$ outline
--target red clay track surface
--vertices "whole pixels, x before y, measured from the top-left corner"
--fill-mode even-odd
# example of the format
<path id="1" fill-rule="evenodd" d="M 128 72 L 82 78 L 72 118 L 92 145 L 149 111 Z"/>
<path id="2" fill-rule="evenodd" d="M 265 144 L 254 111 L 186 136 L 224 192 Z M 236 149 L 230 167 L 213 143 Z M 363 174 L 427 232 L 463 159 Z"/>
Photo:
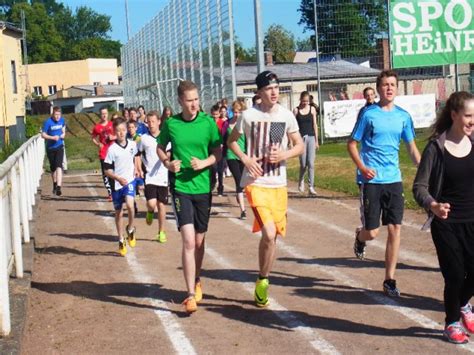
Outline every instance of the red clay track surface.
<path id="1" fill-rule="evenodd" d="M 157 231 L 157 220 L 151 227 L 145 224 L 145 202 L 140 198 L 137 223 L 138 245 L 124 257 L 119 257 L 111 203 L 105 200 L 105 190 L 98 175 L 66 175 L 62 198 L 52 197 L 49 177 L 44 176 L 34 232 L 36 251 L 31 292 L 22 350 L 24 354 L 78 353 L 97 354 L 112 353 L 169 354 L 216 353 L 334 353 L 462 353 L 474 351 L 474 345 L 453 346 L 442 339 L 444 316 L 442 300 L 443 284 L 430 234 L 419 230 L 424 214 L 406 211 L 397 277 L 402 296 L 396 300 L 385 297 L 382 292 L 386 230 L 382 232 L 378 240 L 368 244 L 366 261 L 356 260 L 353 254 L 354 229 L 359 223 L 357 200 L 323 192 L 314 199 L 290 191 L 288 237 L 278 241 L 277 259 L 270 280 L 271 306 L 261 310 L 253 304 L 253 292 L 257 271 L 257 250 L 259 237 L 250 232 L 253 217 L 248 209 L 248 221 L 240 221 L 234 195 L 215 197 L 207 240 L 202 279 L 204 298 L 196 314 L 187 317 L 180 303 L 186 296 L 181 267 L 181 242 L 171 210 L 168 206 L 168 243 L 162 244 L 152 241 Z M 228 191 L 232 180 L 226 179 Z"/>

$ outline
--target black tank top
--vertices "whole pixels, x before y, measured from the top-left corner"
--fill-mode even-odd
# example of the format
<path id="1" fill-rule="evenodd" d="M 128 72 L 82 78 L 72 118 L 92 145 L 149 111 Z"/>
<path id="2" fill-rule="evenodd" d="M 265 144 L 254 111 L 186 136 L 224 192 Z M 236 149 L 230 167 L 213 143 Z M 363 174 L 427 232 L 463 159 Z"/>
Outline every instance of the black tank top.
<path id="1" fill-rule="evenodd" d="M 310 105 L 310 109 L 307 115 L 300 114 L 299 107 L 297 107 L 297 111 L 296 118 L 301 136 L 306 136 L 304 135 L 313 136 L 315 135 L 312 116 L 312 108 Z"/>
<path id="2" fill-rule="evenodd" d="M 445 149 L 445 168 L 443 186 L 440 201 L 450 203 L 451 210 L 446 221 L 454 223 L 470 222 L 474 222 L 474 146 L 466 157 L 459 158 L 454 156 Z"/>

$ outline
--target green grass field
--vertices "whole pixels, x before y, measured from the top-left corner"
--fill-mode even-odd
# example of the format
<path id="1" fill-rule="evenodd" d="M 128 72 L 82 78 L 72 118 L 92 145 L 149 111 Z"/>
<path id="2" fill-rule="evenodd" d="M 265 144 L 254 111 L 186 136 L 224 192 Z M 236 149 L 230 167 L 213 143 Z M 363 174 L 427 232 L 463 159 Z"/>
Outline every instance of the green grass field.
<path id="1" fill-rule="evenodd" d="M 89 114 L 79 114 L 64 114 L 67 130 L 65 141 L 67 161 L 69 170 L 93 170 L 100 169 L 97 147 L 91 142 L 91 134 L 93 127 L 99 120 L 98 115 L 93 113 Z M 27 116 L 27 135 L 31 136 L 39 132 L 44 121 L 49 117 L 41 114 L 41 116 Z"/>
<path id="2" fill-rule="evenodd" d="M 347 151 L 346 141 L 345 142 L 329 143 L 322 145 L 316 155 L 315 172 L 315 177 L 316 187 L 333 191 L 342 192 L 354 196 L 359 194 L 358 188 L 355 182 L 355 175 L 356 169 Z M 404 144 L 400 145 L 400 163 L 406 200 L 405 205 L 409 208 L 418 208 L 411 191 L 413 182 L 416 172 L 416 168 L 411 161 Z M 288 178 L 293 181 L 298 181 L 299 173 L 299 163 L 298 159 L 292 159 L 288 165 Z M 416 143 L 421 154 L 427 142 L 427 133 L 422 132 L 417 134 Z"/>
<path id="3" fill-rule="evenodd" d="M 322 145 L 316 155 L 315 177 L 316 187 L 355 196 L 359 194 L 355 179 L 355 167 L 347 152 L 345 140 L 344 142 L 332 142 Z M 96 114 L 68 114 L 64 116 L 66 120 L 67 132 L 65 143 L 69 170 L 95 170 L 100 169 L 97 148 L 91 141 L 90 135 L 94 125 L 99 119 Z M 406 199 L 406 208 L 418 208 L 412 196 L 412 185 L 416 172 L 416 168 L 412 163 L 403 144 L 400 148 L 400 162 Z M 30 136 L 38 131 L 46 116 L 33 116 L 28 118 L 27 126 Z M 288 178 L 293 181 L 298 181 L 299 165 L 298 159 L 292 159 L 288 164 Z M 427 134 L 422 132 L 418 134 L 416 141 L 421 153 L 427 142 Z"/>

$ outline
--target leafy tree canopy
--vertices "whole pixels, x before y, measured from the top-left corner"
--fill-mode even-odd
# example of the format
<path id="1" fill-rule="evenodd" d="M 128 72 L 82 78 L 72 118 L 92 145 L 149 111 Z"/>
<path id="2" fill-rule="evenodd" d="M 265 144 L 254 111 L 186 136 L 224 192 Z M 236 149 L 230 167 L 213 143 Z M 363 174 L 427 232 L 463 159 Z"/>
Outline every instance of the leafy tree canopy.
<path id="1" fill-rule="evenodd" d="M 3 0 L 0 4 L 0 19 L 20 25 L 21 21 L 21 10 L 25 11 L 27 35 L 27 40 L 29 63 L 36 63 L 67 60 L 85 59 L 90 57 L 107 58 L 115 58 L 120 62 L 120 42 L 111 40 L 108 34 L 111 30 L 110 16 L 100 14 L 88 7 L 84 6 L 79 7 L 74 11 L 55 0 Z"/>
<path id="2" fill-rule="evenodd" d="M 283 26 L 276 24 L 272 24 L 268 29 L 265 35 L 264 40 L 264 44 L 265 50 L 272 51 L 274 58 L 275 62 L 292 62 L 294 54 L 295 46 L 294 36 L 287 30 Z"/>
<path id="3" fill-rule="evenodd" d="M 322 54 L 339 54 L 343 57 L 366 56 L 374 53 L 375 49 L 376 39 L 387 32 L 387 15 L 386 2 L 379 0 L 340 0 L 336 2 L 328 0 L 317 0 L 319 49 Z M 314 23 L 314 0 L 301 0 L 299 11 L 301 15 L 299 24 L 304 25 L 305 31 L 309 31 L 314 32 L 315 28 Z"/>

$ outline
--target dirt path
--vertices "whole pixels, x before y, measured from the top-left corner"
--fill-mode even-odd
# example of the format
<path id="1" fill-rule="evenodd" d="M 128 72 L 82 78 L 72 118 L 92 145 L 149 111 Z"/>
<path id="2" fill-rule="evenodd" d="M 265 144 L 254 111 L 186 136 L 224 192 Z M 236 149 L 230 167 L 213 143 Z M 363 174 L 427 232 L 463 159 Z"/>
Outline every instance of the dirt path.
<path id="1" fill-rule="evenodd" d="M 307 198 L 291 192 L 288 237 L 278 243 L 278 255 L 270 281 L 271 307 L 263 310 L 254 307 L 252 294 L 256 275 L 258 237 L 250 232 L 252 218 L 246 221 L 237 220 L 238 209 L 232 195 L 214 198 L 213 214 L 207 240 L 203 275 L 204 299 L 198 312 L 190 317 L 185 315 L 180 303 L 186 294 L 180 263 L 180 241 L 171 212 L 168 216 L 168 242 L 162 245 L 152 241 L 158 225 L 146 226 L 144 219 L 144 201 L 140 200 L 137 224 L 138 246 L 124 258 L 118 256 L 111 205 L 102 198 L 104 191 L 98 176 L 67 176 L 62 199 L 51 198 L 49 180 L 43 178 L 43 195 L 38 207 L 35 235 L 36 248 L 31 295 L 23 347 L 24 354 L 44 353 L 93 354 L 114 353 L 319 353 L 437 353 L 474 352 L 474 345 L 454 346 L 445 342 L 441 335 L 444 314 L 441 301 L 442 281 L 430 235 L 419 231 L 424 215 L 410 211 L 406 213 L 407 226 L 402 229 L 402 250 L 397 278 L 403 296 L 396 300 L 386 298 L 381 291 L 384 272 L 384 253 L 385 233 L 375 242 L 369 244 L 365 261 L 355 260 L 352 250 L 354 228 L 358 222 L 357 200 L 324 193 L 316 198 Z"/>

